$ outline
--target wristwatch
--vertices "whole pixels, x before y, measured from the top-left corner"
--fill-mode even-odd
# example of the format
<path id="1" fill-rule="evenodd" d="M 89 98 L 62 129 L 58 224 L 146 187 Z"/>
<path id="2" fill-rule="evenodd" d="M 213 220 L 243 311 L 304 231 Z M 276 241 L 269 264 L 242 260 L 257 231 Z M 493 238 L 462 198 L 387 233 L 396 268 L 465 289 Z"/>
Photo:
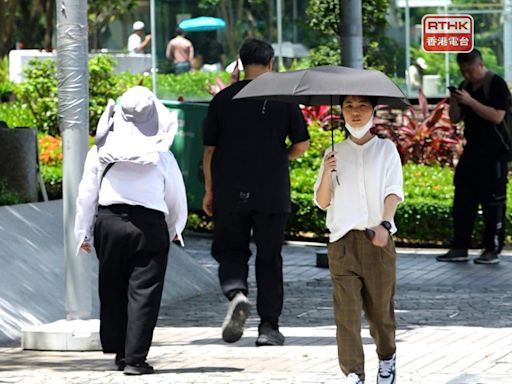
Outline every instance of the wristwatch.
<path id="1" fill-rule="evenodd" d="M 392 229 L 392 225 L 389 221 L 385 220 L 384 220 L 379 224 L 382 225 L 391 235 Z"/>

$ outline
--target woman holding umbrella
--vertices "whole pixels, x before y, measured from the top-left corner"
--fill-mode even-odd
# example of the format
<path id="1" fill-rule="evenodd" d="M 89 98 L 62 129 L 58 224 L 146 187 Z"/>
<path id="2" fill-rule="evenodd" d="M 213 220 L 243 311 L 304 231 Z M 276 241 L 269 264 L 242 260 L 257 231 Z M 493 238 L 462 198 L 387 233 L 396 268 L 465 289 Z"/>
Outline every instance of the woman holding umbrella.
<path id="1" fill-rule="evenodd" d="M 315 203 L 322 209 L 327 211 L 327 226 L 330 231 L 328 254 L 333 290 L 334 310 L 337 332 L 338 354 L 341 369 L 347 377 L 347 383 L 356 384 L 365 382 L 364 357 L 361 335 L 361 310 L 363 309 L 370 328 L 370 332 L 376 343 L 379 365 L 377 384 L 395 384 L 395 337 L 396 323 L 394 313 L 394 297 L 396 281 L 396 253 L 391 235 L 397 231 L 393 219 L 398 204 L 403 198 L 401 162 L 396 147 L 390 140 L 377 137 L 370 130 L 373 124 L 374 109 L 377 102 L 377 97 L 351 95 L 341 98 L 342 112 L 347 130 L 350 134 L 349 138 L 327 149 L 314 189 Z"/>

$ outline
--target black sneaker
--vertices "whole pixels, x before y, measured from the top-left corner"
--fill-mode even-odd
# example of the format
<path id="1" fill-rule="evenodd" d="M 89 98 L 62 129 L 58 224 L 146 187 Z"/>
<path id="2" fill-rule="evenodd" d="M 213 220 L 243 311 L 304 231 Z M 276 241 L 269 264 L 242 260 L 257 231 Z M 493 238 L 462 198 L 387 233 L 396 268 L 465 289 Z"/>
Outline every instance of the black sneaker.
<path id="1" fill-rule="evenodd" d="M 239 291 L 230 302 L 228 308 L 226 317 L 222 326 L 222 338 L 225 342 L 230 343 L 238 341 L 243 334 L 245 323 L 250 313 L 250 303 L 246 296 Z"/>
<path id="2" fill-rule="evenodd" d="M 118 353 L 115 357 L 115 365 L 117 366 L 117 370 L 119 371 L 123 371 L 126 365 L 125 358 L 124 356 Z"/>
<path id="3" fill-rule="evenodd" d="M 280 346 L 284 344 L 285 338 L 283 334 L 273 327 L 268 323 L 263 323 L 259 328 L 259 335 L 256 341 L 256 346 Z"/>
<path id="4" fill-rule="evenodd" d="M 142 362 L 144 363 L 130 364 L 126 364 L 125 368 L 124 369 L 124 374 L 127 375 L 136 375 L 153 374 L 155 369 L 146 362 Z"/>
<path id="5" fill-rule="evenodd" d="M 488 250 L 484 250 L 480 256 L 474 259 L 474 263 L 479 264 L 498 264 L 500 261 L 497 253 Z"/>
<path id="6" fill-rule="evenodd" d="M 465 249 L 450 249 L 448 252 L 442 255 L 436 256 L 436 260 L 442 262 L 464 262 L 469 260 L 467 250 Z"/>

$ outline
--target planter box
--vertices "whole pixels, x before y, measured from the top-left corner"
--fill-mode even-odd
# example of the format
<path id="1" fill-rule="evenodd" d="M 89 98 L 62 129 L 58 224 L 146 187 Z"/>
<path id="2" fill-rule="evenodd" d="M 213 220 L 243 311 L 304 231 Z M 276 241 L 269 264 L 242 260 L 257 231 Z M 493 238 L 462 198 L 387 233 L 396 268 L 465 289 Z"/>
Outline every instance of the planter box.
<path id="1" fill-rule="evenodd" d="M 20 127 L 16 128 L 0 128 L 0 143 L 2 143 L 2 149 L 0 152 L 0 177 L 4 179 L 9 190 L 18 194 L 22 201 L 27 202 L 34 202 L 38 200 L 37 177 L 37 145 L 36 130 L 33 128 Z"/>

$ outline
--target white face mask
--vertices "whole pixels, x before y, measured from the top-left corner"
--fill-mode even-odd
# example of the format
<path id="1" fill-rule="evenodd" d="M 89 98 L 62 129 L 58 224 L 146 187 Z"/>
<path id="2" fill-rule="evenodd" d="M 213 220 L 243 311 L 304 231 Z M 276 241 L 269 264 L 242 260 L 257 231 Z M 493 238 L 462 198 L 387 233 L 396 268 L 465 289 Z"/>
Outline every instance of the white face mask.
<path id="1" fill-rule="evenodd" d="M 357 139 L 361 139 L 370 129 L 373 125 L 373 114 L 372 116 L 366 124 L 360 127 L 356 128 L 345 122 L 345 126 L 349 132 L 351 136 L 352 136 Z"/>

